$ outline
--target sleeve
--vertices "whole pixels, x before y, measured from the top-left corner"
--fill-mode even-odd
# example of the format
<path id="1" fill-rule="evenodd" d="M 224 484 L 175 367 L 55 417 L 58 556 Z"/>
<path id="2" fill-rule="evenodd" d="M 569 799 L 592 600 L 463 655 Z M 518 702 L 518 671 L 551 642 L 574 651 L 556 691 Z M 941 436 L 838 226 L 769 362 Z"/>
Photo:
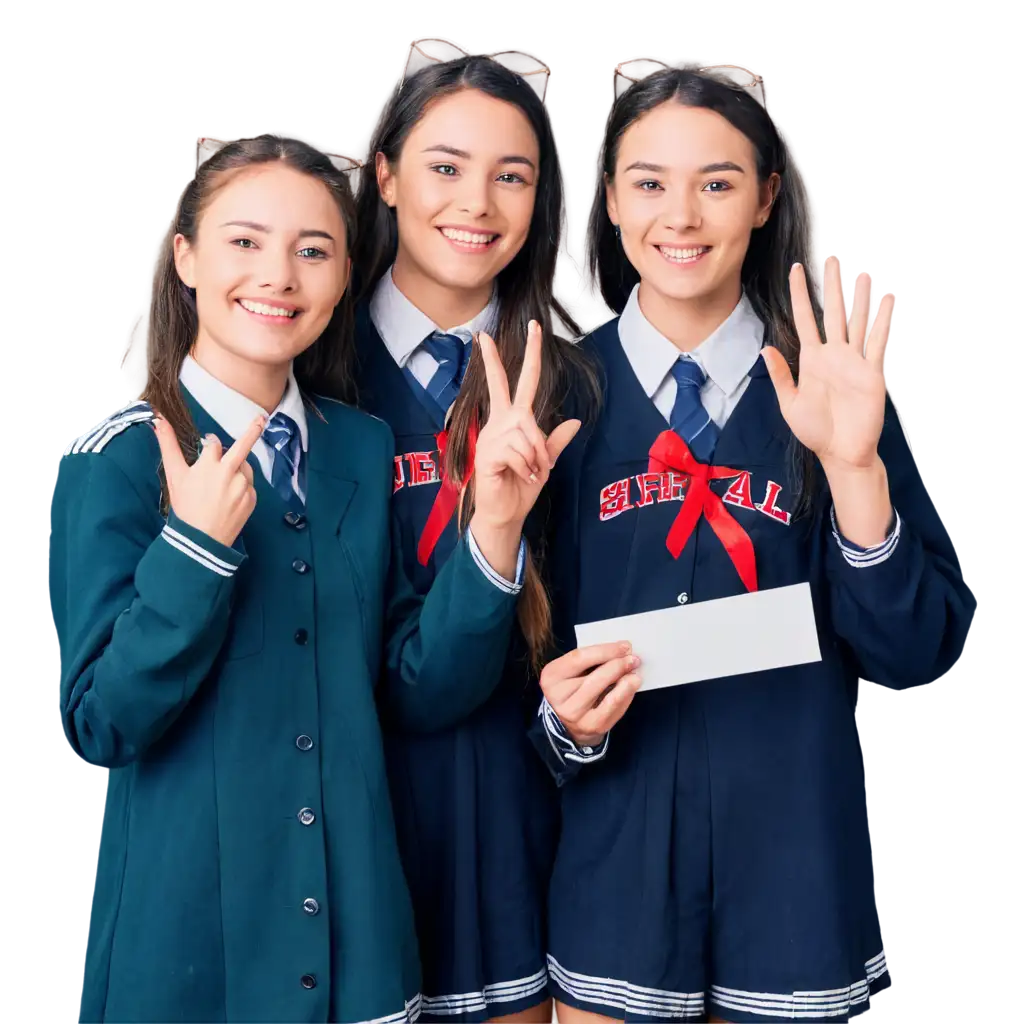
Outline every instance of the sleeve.
<path id="1" fill-rule="evenodd" d="M 158 509 L 149 507 L 117 461 L 105 454 L 74 454 L 62 459 L 52 505 L 50 549 L 50 601 L 60 647 L 61 669 L 60 704 L 65 733 L 73 749 L 88 762 L 109 767 L 121 767 L 142 755 L 171 725 L 206 677 L 227 633 L 234 574 L 245 557 L 171 516 L 161 530 Z"/>
<path id="2" fill-rule="evenodd" d="M 849 648 L 860 677 L 898 690 L 934 681 L 946 673 L 961 655 L 976 606 L 976 600 L 963 580 L 955 551 L 921 480 L 891 400 L 887 396 L 885 420 L 878 450 L 888 474 L 891 504 L 896 511 L 888 539 L 873 549 L 858 548 L 842 538 L 832 515 L 821 515 L 825 571 L 830 598 L 832 627 Z"/>
<path id="3" fill-rule="evenodd" d="M 576 745 L 548 701 L 543 698 L 534 721 L 529 730 L 529 737 L 559 787 L 572 780 L 583 766 L 602 760 L 607 752 L 610 739 L 610 732 L 605 735 L 601 743 L 593 747 Z"/>

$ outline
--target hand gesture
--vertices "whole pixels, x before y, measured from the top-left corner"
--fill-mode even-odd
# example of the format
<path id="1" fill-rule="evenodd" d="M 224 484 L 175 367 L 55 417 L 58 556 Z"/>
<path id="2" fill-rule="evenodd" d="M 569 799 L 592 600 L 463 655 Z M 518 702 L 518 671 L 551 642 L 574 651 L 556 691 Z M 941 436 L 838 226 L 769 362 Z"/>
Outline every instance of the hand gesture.
<path id="1" fill-rule="evenodd" d="M 541 375 L 542 330 L 536 321 L 531 320 L 523 363 L 514 398 L 510 397 L 508 380 L 494 341 L 484 332 L 479 333 L 480 354 L 484 361 L 489 397 L 489 419 L 478 435 L 475 458 L 475 522 L 497 530 L 521 526 L 547 480 L 556 460 L 580 427 L 580 420 L 564 421 L 547 437 L 534 420 L 533 403 Z"/>
<path id="2" fill-rule="evenodd" d="M 165 420 L 157 416 L 153 422 L 162 457 L 171 506 L 176 516 L 184 522 L 226 546 L 231 546 L 249 518 L 256 504 L 252 467 L 245 461 L 253 446 L 260 437 L 265 424 L 263 417 L 257 417 L 242 436 L 225 452 L 219 439 L 214 435 L 207 436 L 198 459 L 191 467 L 186 462 L 173 429 Z"/>
<path id="3" fill-rule="evenodd" d="M 640 659 L 632 653 L 629 643 L 610 643 L 578 648 L 549 663 L 541 672 L 540 685 L 545 697 L 574 741 L 580 746 L 594 746 L 600 743 L 607 732 L 621 719 L 641 684 L 640 676 L 635 672 Z"/>
<path id="4" fill-rule="evenodd" d="M 824 311 L 825 343 L 821 342 L 810 301 L 803 267 L 796 263 L 790 273 L 793 314 L 800 341 L 799 384 L 795 383 L 788 365 L 779 350 L 766 346 L 762 352 L 777 394 L 781 412 L 797 440 L 815 453 L 824 466 L 842 469 L 863 469 L 873 465 L 883 424 L 886 389 L 883 373 L 883 361 L 895 297 L 884 296 L 866 343 L 870 298 L 870 278 L 864 273 L 857 279 L 852 315 L 846 324 L 838 259 L 831 257 L 825 264 Z"/>

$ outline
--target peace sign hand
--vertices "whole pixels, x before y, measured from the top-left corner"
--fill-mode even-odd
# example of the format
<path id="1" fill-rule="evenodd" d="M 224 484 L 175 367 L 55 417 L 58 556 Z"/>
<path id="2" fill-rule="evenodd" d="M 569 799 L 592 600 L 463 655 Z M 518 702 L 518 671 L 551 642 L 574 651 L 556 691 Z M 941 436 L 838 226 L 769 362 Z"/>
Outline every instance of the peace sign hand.
<path id="1" fill-rule="evenodd" d="M 242 436 L 225 452 L 219 439 L 214 434 L 206 437 L 199 457 L 191 467 L 186 463 L 173 428 L 158 415 L 153 422 L 162 457 L 171 505 L 176 517 L 227 547 L 232 545 L 253 511 L 256 501 L 252 469 L 246 460 L 252 448 L 261 435 L 265 424 L 264 417 L 257 417 Z"/>
<path id="2" fill-rule="evenodd" d="M 477 527 L 498 531 L 519 530 L 547 480 L 556 460 L 581 426 L 579 419 L 561 423 L 548 437 L 541 431 L 534 418 L 533 403 L 540 379 L 542 356 L 542 331 L 537 321 L 530 321 L 524 358 L 514 398 L 510 396 L 508 380 L 494 340 L 482 331 L 478 338 L 486 374 L 489 397 L 489 419 L 478 435 L 474 466 L 475 491 L 474 535 L 480 543 Z"/>
<path id="3" fill-rule="evenodd" d="M 865 345 L 870 301 L 870 278 L 864 273 L 857 280 L 852 315 L 846 324 L 838 259 L 830 257 L 825 266 L 824 307 L 825 344 L 821 341 L 810 301 L 803 267 L 795 263 L 790 275 L 793 314 L 800 341 L 799 384 L 795 384 L 789 366 L 778 349 L 767 347 L 761 350 L 777 394 L 782 415 L 798 440 L 816 454 L 826 471 L 862 470 L 871 467 L 877 458 L 877 445 L 883 425 L 886 389 L 882 366 L 895 298 L 891 294 L 884 297 Z"/>

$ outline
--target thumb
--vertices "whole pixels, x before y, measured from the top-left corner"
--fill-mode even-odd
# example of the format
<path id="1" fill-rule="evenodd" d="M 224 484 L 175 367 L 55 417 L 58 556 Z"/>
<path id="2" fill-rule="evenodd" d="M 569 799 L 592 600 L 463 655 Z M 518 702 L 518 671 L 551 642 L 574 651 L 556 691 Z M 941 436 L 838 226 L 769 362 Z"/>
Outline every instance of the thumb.
<path id="1" fill-rule="evenodd" d="M 152 420 L 160 451 L 169 488 L 189 468 L 186 462 L 176 435 L 170 424 L 164 419 L 158 415 Z"/>
<path id="2" fill-rule="evenodd" d="M 553 465 L 564 450 L 576 435 L 581 426 L 581 421 L 577 419 L 572 419 L 564 422 L 554 429 L 547 439 L 546 444 L 548 455 Z"/>
<path id="3" fill-rule="evenodd" d="M 779 350 L 771 346 L 765 346 L 761 352 L 779 401 L 780 409 L 785 409 L 792 401 L 796 394 L 797 388 L 790 367 Z"/>

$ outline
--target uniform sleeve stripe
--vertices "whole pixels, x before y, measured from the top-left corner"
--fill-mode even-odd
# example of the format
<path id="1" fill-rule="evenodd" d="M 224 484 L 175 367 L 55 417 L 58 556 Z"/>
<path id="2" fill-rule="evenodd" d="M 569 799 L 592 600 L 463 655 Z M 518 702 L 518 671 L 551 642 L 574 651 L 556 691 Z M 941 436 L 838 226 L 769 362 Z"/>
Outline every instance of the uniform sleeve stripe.
<path id="1" fill-rule="evenodd" d="M 525 561 L 525 540 L 521 540 L 517 558 L 516 579 L 514 583 L 507 580 L 493 569 L 487 561 L 477 544 L 471 530 L 467 529 L 466 534 L 471 553 L 475 562 L 488 580 L 505 593 L 514 595 L 519 593 L 522 588 L 522 580 Z"/>
<path id="2" fill-rule="evenodd" d="M 214 572 L 226 578 L 235 575 L 236 567 L 218 558 L 169 526 L 165 526 L 161 535 L 170 545 Z"/>
<path id="3" fill-rule="evenodd" d="M 901 519 L 897 510 L 895 513 L 896 522 L 888 538 L 880 544 L 870 548 L 865 549 L 854 546 L 845 541 L 839 533 L 834 506 L 831 513 L 832 534 L 846 562 L 854 568 L 865 568 L 879 564 L 890 558 L 895 550 L 901 533 Z"/>
<path id="4" fill-rule="evenodd" d="M 65 449 L 64 455 L 94 452 L 100 452 L 110 439 L 137 422 L 152 420 L 153 416 L 152 410 L 147 403 L 136 403 L 108 418 L 74 441 Z"/>
<path id="5" fill-rule="evenodd" d="M 601 744 L 595 748 L 577 746 L 550 704 L 544 697 L 538 712 L 542 719 L 545 731 L 553 749 L 562 761 L 570 760 L 578 763 L 585 764 L 600 760 L 607 752 L 610 734 L 606 734 Z"/>

